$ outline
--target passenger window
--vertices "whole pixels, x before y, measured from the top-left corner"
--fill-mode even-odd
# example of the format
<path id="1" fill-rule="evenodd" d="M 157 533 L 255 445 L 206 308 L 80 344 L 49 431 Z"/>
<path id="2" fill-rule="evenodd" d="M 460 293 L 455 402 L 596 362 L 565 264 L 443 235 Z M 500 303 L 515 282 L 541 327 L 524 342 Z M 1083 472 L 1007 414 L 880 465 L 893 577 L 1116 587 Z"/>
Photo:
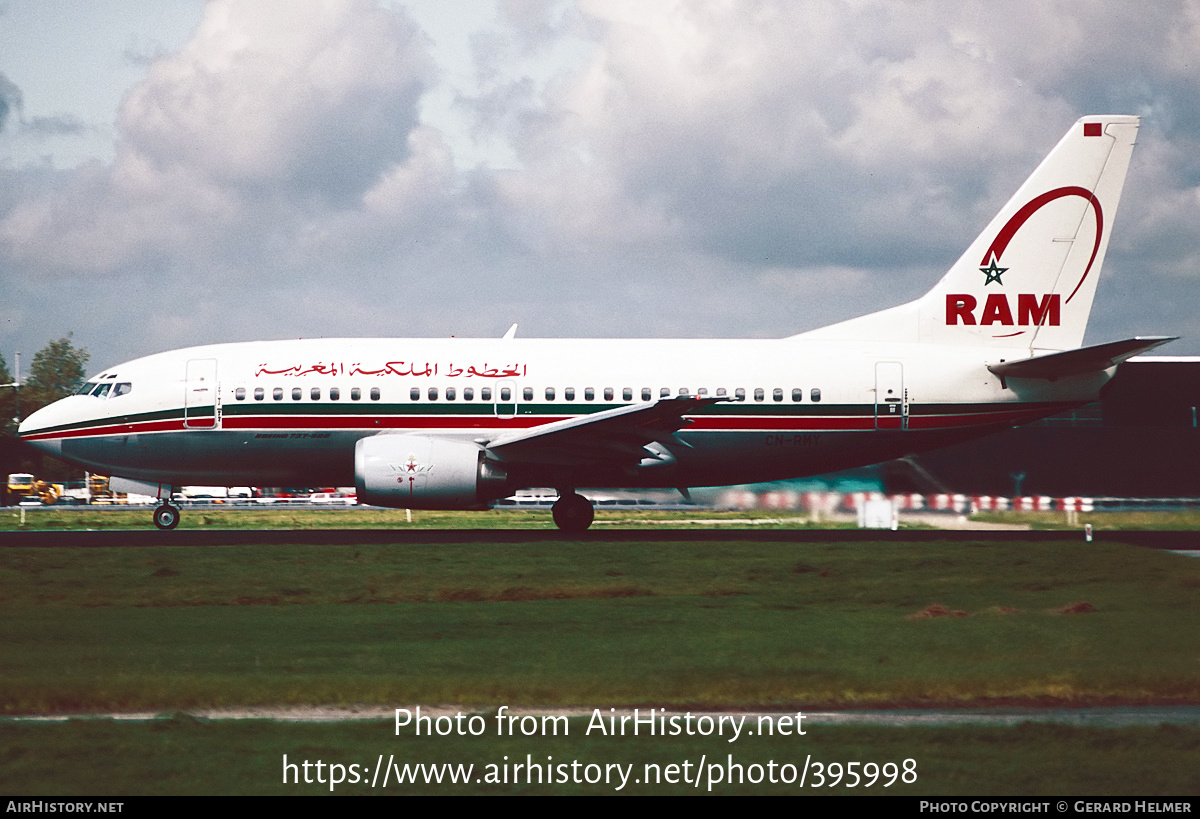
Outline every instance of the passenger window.
<path id="1" fill-rule="evenodd" d="M 303 393 L 302 388 L 298 387 L 292 388 L 291 396 L 292 400 L 296 400 L 297 401 L 302 400 Z"/>
<path id="2" fill-rule="evenodd" d="M 334 387 L 330 388 L 329 395 L 330 400 L 340 400 L 340 388 Z"/>
<path id="3" fill-rule="evenodd" d="M 522 393 L 524 401 L 532 401 L 534 392 L 532 387 L 524 387 Z"/>
<path id="4" fill-rule="evenodd" d="M 463 399 L 466 401 L 472 401 L 474 398 L 474 389 L 471 387 L 466 387 L 463 391 Z"/>
<path id="5" fill-rule="evenodd" d="M 633 392 L 631 388 L 625 387 L 622 391 L 622 400 L 627 401 L 631 401 L 633 397 Z"/>
<path id="6" fill-rule="evenodd" d="M 482 387 L 481 390 L 481 400 L 487 402 L 491 401 L 492 397 L 492 389 L 489 387 Z"/>
<path id="7" fill-rule="evenodd" d="M 652 397 L 652 390 L 647 387 L 641 389 L 641 399 L 644 401 L 650 401 Z"/>
<path id="8" fill-rule="evenodd" d="M 456 389 L 453 387 L 448 387 L 445 392 L 445 396 L 446 400 L 451 401 L 456 400 Z"/>
<path id="9" fill-rule="evenodd" d="M 727 389 L 722 387 L 717 389 L 716 393 L 717 397 L 727 397 Z"/>
<path id="10" fill-rule="evenodd" d="M 438 389 L 435 387 L 430 387 L 427 392 L 428 398 L 431 402 L 437 400 L 438 396 Z"/>
<path id="11" fill-rule="evenodd" d="M 821 402 L 821 390 L 818 388 L 813 388 L 810 392 L 810 397 L 811 401 L 816 402 Z"/>
<path id="12" fill-rule="evenodd" d="M 584 391 L 584 400 L 589 401 L 594 400 L 595 396 L 595 390 L 591 387 L 587 387 Z"/>
<path id="13" fill-rule="evenodd" d="M 609 401 L 613 400 L 614 394 L 614 389 L 610 387 L 608 388 L 604 388 L 603 393 L 604 400 Z"/>
<path id="14" fill-rule="evenodd" d="M 566 400 L 571 401 L 575 400 L 575 390 L 572 386 L 564 389 L 564 396 Z"/>
<path id="15" fill-rule="evenodd" d="M 265 392 L 263 387 L 259 387 L 254 389 L 254 399 L 257 401 L 262 401 L 265 396 Z"/>
<path id="16" fill-rule="evenodd" d="M 416 387 L 410 388 L 410 401 L 418 401 L 420 398 L 420 389 Z"/>
<path id="17" fill-rule="evenodd" d="M 380 388 L 376 387 L 372 387 L 370 391 L 370 398 L 375 401 L 380 400 L 381 396 Z"/>
<path id="18" fill-rule="evenodd" d="M 512 401 L 512 393 L 510 387 L 500 387 L 500 401 Z"/>
<path id="19" fill-rule="evenodd" d="M 282 387 L 273 388 L 272 395 L 273 400 L 278 401 L 282 400 L 284 396 L 284 391 Z"/>
<path id="20" fill-rule="evenodd" d="M 548 401 L 553 401 L 555 398 L 555 389 L 552 387 L 547 387 L 545 390 L 545 399 Z"/>
<path id="21" fill-rule="evenodd" d="M 774 388 L 772 393 L 773 401 L 778 402 L 782 402 L 784 398 L 784 392 L 782 388 Z"/>
<path id="22" fill-rule="evenodd" d="M 310 390 L 310 396 L 311 400 L 318 401 L 321 399 L 321 390 L 319 387 L 315 387 Z"/>
<path id="23" fill-rule="evenodd" d="M 707 388 L 702 387 L 698 389 L 697 394 L 698 396 L 703 397 L 707 396 L 708 392 Z"/>
<path id="24" fill-rule="evenodd" d="M 236 400 L 241 401 L 245 400 L 246 396 L 246 388 L 240 387 L 235 390 L 235 396 Z"/>
<path id="25" fill-rule="evenodd" d="M 792 401 L 797 403 L 802 402 L 803 398 L 803 390 L 799 388 L 794 388 L 792 391 Z"/>
<path id="26" fill-rule="evenodd" d="M 679 396 L 687 397 L 690 394 L 688 388 L 684 387 L 680 387 L 678 392 Z"/>
<path id="27" fill-rule="evenodd" d="M 765 396 L 764 390 L 761 388 L 754 388 L 754 400 L 760 402 L 764 400 Z"/>
<path id="28" fill-rule="evenodd" d="M 744 401 L 746 397 L 746 392 L 744 388 L 736 388 L 735 393 L 735 398 L 739 401 Z"/>
<path id="29" fill-rule="evenodd" d="M 350 397 L 352 401 L 357 401 L 361 399 L 361 389 L 356 387 L 351 389 Z"/>
<path id="30" fill-rule="evenodd" d="M 670 389 L 666 387 L 662 387 L 660 390 L 660 398 L 666 398 L 670 396 Z"/>

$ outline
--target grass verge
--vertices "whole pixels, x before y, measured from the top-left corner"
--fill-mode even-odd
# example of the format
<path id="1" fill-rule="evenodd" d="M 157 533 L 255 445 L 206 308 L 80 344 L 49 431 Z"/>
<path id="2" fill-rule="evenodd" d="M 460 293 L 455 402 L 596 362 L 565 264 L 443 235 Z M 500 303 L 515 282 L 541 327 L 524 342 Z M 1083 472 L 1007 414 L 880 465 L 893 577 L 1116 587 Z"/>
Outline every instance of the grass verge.
<path id="1" fill-rule="evenodd" d="M 648 706 L 960 706 L 1002 702 L 1011 704 L 1200 703 L 1200 632 L 1188 625 L 1200 621 L 1200 561 L 1109 542 L 844 544 L 551 542 L 532 544 L 451 544 L 0 550 L 0 713 L 56 713 L 267 704 L 429 703 Z"/>

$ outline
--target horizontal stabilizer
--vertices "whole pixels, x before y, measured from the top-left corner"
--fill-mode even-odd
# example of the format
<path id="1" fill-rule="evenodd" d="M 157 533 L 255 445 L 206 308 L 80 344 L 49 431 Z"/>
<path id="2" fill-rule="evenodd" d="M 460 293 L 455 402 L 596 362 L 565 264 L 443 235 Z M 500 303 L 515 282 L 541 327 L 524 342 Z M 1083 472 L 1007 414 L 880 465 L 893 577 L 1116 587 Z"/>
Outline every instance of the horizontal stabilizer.
<path id="1" fill-rule="evenodd" d="M 1023 359 L 988 365 L 988 370 L 1003 378 L 1028 378 L 1052 380 L 1065 377 L 1103 371 L 1132 357 L 1173 341 L 1177 337 L 1138 337 L 1130 339 Z"/>

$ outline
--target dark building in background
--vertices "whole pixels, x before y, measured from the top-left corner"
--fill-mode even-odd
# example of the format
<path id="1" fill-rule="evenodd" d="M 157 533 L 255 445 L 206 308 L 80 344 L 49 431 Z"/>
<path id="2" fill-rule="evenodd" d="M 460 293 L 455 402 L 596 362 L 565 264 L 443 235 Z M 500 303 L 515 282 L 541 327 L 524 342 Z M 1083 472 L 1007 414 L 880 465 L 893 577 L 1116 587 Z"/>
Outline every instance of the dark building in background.
<path id="1" fill-rule="evenodd" d="M 1102 393 L 1100 401 L 1077 410 L 983 438 L 888 463 L 882 468 L 886 492 L 956 493 L 1003 496 L 1032 495 L 1110 497 L 1200 497 L 1200 431 L 1197 414 L 1200 403 L 1200 358 L 1145 357 L 1124 363 Z"/>

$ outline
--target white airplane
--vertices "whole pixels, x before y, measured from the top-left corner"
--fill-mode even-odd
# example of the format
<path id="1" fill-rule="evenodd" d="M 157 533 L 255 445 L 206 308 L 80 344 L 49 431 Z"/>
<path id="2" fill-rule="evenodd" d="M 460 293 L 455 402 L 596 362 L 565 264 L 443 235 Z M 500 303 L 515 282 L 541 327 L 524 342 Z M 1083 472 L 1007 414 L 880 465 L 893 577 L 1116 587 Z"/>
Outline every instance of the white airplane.
<path id="1" fill-rule="evenodd" d="M 116 366 L 88 379 L 78 393 L 37 411 L 20 424 L 19 435 L 35 447 L 99 473 L 158 485 L 154 524 L 166 530 L 178 525 L 180 512 L 170 504 L 172 488 L 183 485 L 356 485 L 361 503 L 413 509 L 478 509 L 521 488 L 548 486 L 558 489 L 553 518 L 564 531 L 584 531 L 592 522 L 594 510 L 579 488 L 689 487 L 757 482 L 806 476 L 887 460 L 1042 418 L 1094 400 L 1121 361 L 1173 339 L 1146 337 L 1080 348 L 1138 126 L 1135 116 L 1091 116 L 1080 119 L 933 289 L 913 302 L 806 333 L 776 340 L 518 340 L 514 327 L 501 339 L 313 339 L 210 345 L 156 354 Z"/>

